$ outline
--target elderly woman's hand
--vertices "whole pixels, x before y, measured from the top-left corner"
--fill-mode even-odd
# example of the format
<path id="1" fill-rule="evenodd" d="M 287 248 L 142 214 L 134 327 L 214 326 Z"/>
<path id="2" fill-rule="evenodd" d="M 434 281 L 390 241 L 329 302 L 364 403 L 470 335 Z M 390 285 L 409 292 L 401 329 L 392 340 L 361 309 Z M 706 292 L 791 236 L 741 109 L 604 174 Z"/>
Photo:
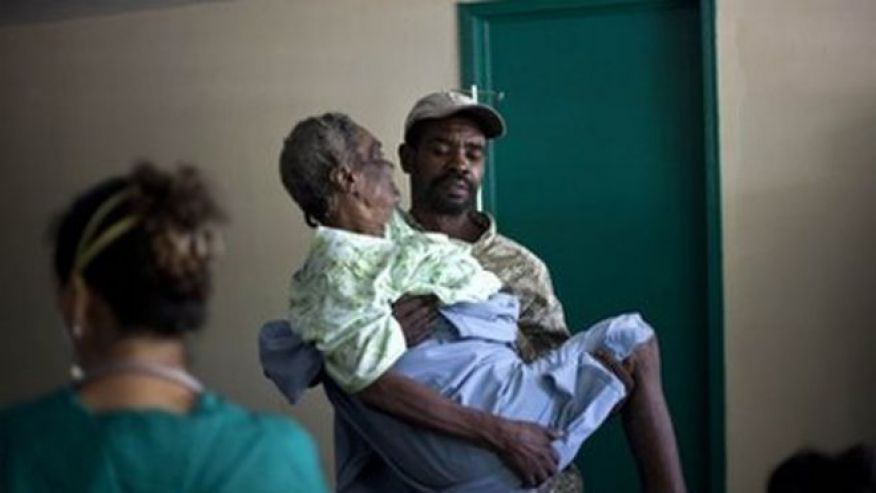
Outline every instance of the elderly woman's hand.
<path id="1" fill-rule="evenodd" d="M 432 324 L 438 315 L 437 306 L 437 298 L 433 296 L 421 296 L 405 295 L 392 305 L 393 317 L 397 320 L 401 327 L 405 337 L 406 344 L 408 348 L 414 347 L 427 338 L 432 333 Z"/>

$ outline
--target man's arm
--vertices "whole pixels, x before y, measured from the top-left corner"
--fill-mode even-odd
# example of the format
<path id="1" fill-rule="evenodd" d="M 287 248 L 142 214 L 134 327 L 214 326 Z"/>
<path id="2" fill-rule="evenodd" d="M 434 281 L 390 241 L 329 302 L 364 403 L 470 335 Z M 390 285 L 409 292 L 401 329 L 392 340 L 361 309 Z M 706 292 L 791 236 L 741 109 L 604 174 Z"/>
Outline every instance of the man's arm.
<path id="1" fill-rule="evenodd" d="M 557 461 L 551 443 L 559 435 L 536 424 L 507 420 L 475 409 L 464 407 L 421 384 L 389 371 L 357 394 L 365 404 L 410 423 L 461 439 L 493 451 L 529 485 L 539 484 L 555 473 Z M 265 374 L 275 383 L 280 391 L 294 404 L 322 370 L 322 356 L 313 345 L 306 343 L 290 330 L 287 321 L 272 321 L 263 327 L 259 337 L 260 357 Z M 400 321 L 402 325 L 419 331 L 433 315 L 422 309 L 428 302 L 422 299 L 422 304 L 413 303 L 401 312 L 405 314 Z"/>
<path id="2" fill-rule="evenodd" d="M 458 438 L 493 451 L 514 471 L 521 477 L 528 487 L 540 484 L 556 473 L 557 461 L 551 442 L 561 436 L 557 433 L 532 423 L 504 419 L 476 409 L 462 406 L 428 387 L 390 370 L 356 395 L 367 405 L 415 425 Z M 408 347 L 413 347 L 429 336 L 433 322 L 438 315 L 436 298 L 429 296 L 406 296 L 392 305 L 393 315 L 401 326 Z"/>
<path id="3" fill-rule="evenodd" d="M 561 434 L 533 423 L 509 420 L 472 408 L 462 406 L 426 386 L 390 370 L 356 395 L 367 405 L 415 425 L 458 438 L 493 451 L 514 471 L 521 477 L 526 486 L 536 486 L 556 474 L 558 458 L 551 445 L 552 441 L 560 438 Z"/>

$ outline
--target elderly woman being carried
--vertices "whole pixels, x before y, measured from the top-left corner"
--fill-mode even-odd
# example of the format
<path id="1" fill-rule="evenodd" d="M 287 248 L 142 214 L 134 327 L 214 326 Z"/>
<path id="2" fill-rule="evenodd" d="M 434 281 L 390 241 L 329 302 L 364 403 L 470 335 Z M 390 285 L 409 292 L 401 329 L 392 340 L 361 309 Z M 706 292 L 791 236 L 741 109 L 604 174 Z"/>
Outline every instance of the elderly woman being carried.
<path id="1" fill-rule="evenodd" d="M 368 132 L 343 114 L 326 114 L 299 122 L 286 141 L 281 162 L 282 182 L 316 231 L 306 262 L 295 272 L 291 282 L 289 320 L 293 332 L 322 352 L 331 386 L 341 387 L 332 400 L 336 407 L 355 416 L 356 425 L 392 466 L 412 484 L 427 490 L 480 491 L 515 491 L 521 482 L 511 469 L 525 452 L 503 452 L 514 440 L 480 441 L 469 432 L 442 427 L 439 407 L 452 411 L 462 405 L 481 418 L 487 430 L 509 430 L 503 423 L 534 423 L 527 437 L 541 430 L 554 466 L 566 467 L 574 458 L 579 448 L 626 396 L 624 384 L 590 353 L 603 349 L 621 361 L 654 337 L 652 329 L 635 313 L 605 319 L 538 360 L 527 364 L 515 351 L 518 309 L 517 298 L 502 292 L 502 282 L 473 258 L 468 245 L 441 234 L 420 232 L 411 227 L 397 209 L 399 194 L 393 181 L 393 166 L 381 154 L 380 143 Z M 430 295 L 437 298 L 441 311 L 430 337 L 410 349 L 390 305 L 404 295 Z M 395 394 L 394 385 L 414 385 L 422 394 L 424 403 L 418 413 L 384 403 L 380 397 Z M 530 484 L 544 478 L 522 478 Z"/>

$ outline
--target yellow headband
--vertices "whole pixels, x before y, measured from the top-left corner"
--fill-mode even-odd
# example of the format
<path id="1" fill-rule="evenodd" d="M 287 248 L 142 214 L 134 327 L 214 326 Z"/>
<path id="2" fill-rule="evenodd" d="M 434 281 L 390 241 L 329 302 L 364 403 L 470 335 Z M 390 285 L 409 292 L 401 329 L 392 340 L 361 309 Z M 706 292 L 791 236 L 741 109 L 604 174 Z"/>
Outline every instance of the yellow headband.
<path id="1" fill-rule="evenodd" d="M 97 255 L 116 240 L 134 228 L 139 222 L 141 218 L 137 215 L 129 215 L 122 218 L 97 235 L 97 230 L 99 226 L 113 210 L 132 195 L 131 189 L 125 189 L 109 198 L 101 204 L 89 220 L 80 238 L 75 254 L 72 274 L 82 274 L 84 270 Z"/>

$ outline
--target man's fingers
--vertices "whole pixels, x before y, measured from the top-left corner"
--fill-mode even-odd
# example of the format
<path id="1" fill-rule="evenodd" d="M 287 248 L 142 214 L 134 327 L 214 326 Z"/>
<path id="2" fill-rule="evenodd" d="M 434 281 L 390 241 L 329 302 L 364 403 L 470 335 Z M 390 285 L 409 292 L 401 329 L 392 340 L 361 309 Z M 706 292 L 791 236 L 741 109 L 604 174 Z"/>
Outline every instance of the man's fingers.
<path id="1" fill-rule="evenodd" d="M 438 315 L 437 311 L 433 310 L 426 314 L 423 318 L 417 320 L 416 325 L 416 329 L 418 333 L 418 338 L 421 339 L 428 337 L 431 332 L 430 328 L 431 328 Z"/>
<path id="2" fill-rule="evenodd" d="M 426 321 L 436 311 L 435 307 L 431 304 L 424 304 L 419 307 L 410 315 L 411 319 L 419 321 Z"/>
<path id="3" fill-rule="evenodd" d="M 542 466 L 542 476 L 540 479 L 540 483 L 547 479 L 553 475 L 556 469 L 556 465 L 552 459 L 553 458 L 546 458 Z"/>
<path id="4" fill-rule="evenodd" d="M 430 330 L 431 323 L 427 320 L 423 320 L 416 323 L 416 325 L 412 326 L 410 330 L 405 333 L 408 338 L 410 347 L 417 345 L 429 337 L 431 331 Z"/>
<path id="5" fill-rule="evenodd" d="M 429 297 L 420 296 L 408 302 L 405 302 L 404 306 L 394 313 L 395 315 L 411 319 L 424 317 L 432 311 L 436 310 L 436 302 Z"/>
<path id="6" fill-rule="evenodd" d="M 393 313 L 396 318 L 403 318 L 408 316 L 428 303 L 428 298 L 421 296 L 416 296 L 404 295 L 392 305 Z"/>
<path id="7" fill-rule="evenodd" d="M 405 294 L 398 298 L 394 304 L 402 305 L 403 304 L 414 299 L 420 298 L 418 296 L 407 294 Z"/>
<path id="8" fill-rule="evenodd" d="M 551 460 L 545 460 L 541 465 L 538 476 L 534 485 L 535 486 L 542 484 L 546 481 L 551 477 L 556 474 L 556 464 Z"/>
<path id="9" fill-rule="evenodd" d="M 538 455 L 539 472 L 536 485 L 540 484 L 546 481 L 557 473 L 560 457 L 556 450 L 550 444 L 551 441 L 562 438 L 565 434 L 560 430 L 548 428 L 543 428 L 544 434 L 548 441 L 543 444 L 543 448 Z"/>
<path id="10" fill-rule="evenodd" d="M 554 470 L 556 470 L 556 466 L 558 465 L 560 458 L 559 454 L 552 446 L 550 449 L 552 463 L 554 466 Z"/>
<path id="11" fill-rule="evenodd" d="M 536 473 L 533 478 L 532 486 L 537 486 L 544 482 L 550 476 L 549 471 L 549 466 L 543 463 L 539 463 Z"/>
<path id="12" fill-rule="evenodd" d="M 525 486 L 530 487 L 538 486 L 557 474 L 557 462 L 551 457 L 537 453 L 524 462 L 520 469 L 520 476 Z"/>
<path id="13" fill-rule="evenodd" d="M 556 475 L 559 465 L 559 455 L 551 445 L 552 441 L 564 436 L 562 431 L 542 426 L 535 423 L 520 421 L 515 423 L 517 440 L 513 448 L 515 452 L 510 457 L 509 465 L 517 471 L 522 482 L 528 487 L 536 487 Z"/>
<path id="14" fill-rule="evenodd" d="M 439 314 L 434 307 L 428 305 L 419 309 L 405 318 L 397 318 L 402 327 L 409 348 L 419 344 L 430 335 L 432 324 Z"/>
<path id="15" fill-rule="evenodd" d="M 565 432 L 558 429 L 546 428 L 546 435 L 549 437 L 550 441 L 561 439 L 565 437 Z"/>
<path id="16" fill-rule="evenodd" d="M 428 330 L 434 318 L 434 309 L 427 307 L 407 317 L 407 319 L 398 321 L 402 324 L 404 330 L 415 339 L 419 339 L 428 335 Z"/>
<path id="17" fill-rule="evenodd" d="M 550 476 L 554 475 L 557 471 L 559 460 L 559 455 L 553 447 L 548 446 L 547 450 L 547 454 L 545 458 L 546 462 L 547 470 Z"/>
<path id="18" fill-rule="evenodd" d="M 392 305 L 393 316 L 401 326 L 406 338 L 406 342 L 410 345 L 415 344 L 427 337 L 428 328 L 431 323 L 436 311 L 435 305 L 437 300 L 432 296 L 415 296 L 405 295 Z"/>

